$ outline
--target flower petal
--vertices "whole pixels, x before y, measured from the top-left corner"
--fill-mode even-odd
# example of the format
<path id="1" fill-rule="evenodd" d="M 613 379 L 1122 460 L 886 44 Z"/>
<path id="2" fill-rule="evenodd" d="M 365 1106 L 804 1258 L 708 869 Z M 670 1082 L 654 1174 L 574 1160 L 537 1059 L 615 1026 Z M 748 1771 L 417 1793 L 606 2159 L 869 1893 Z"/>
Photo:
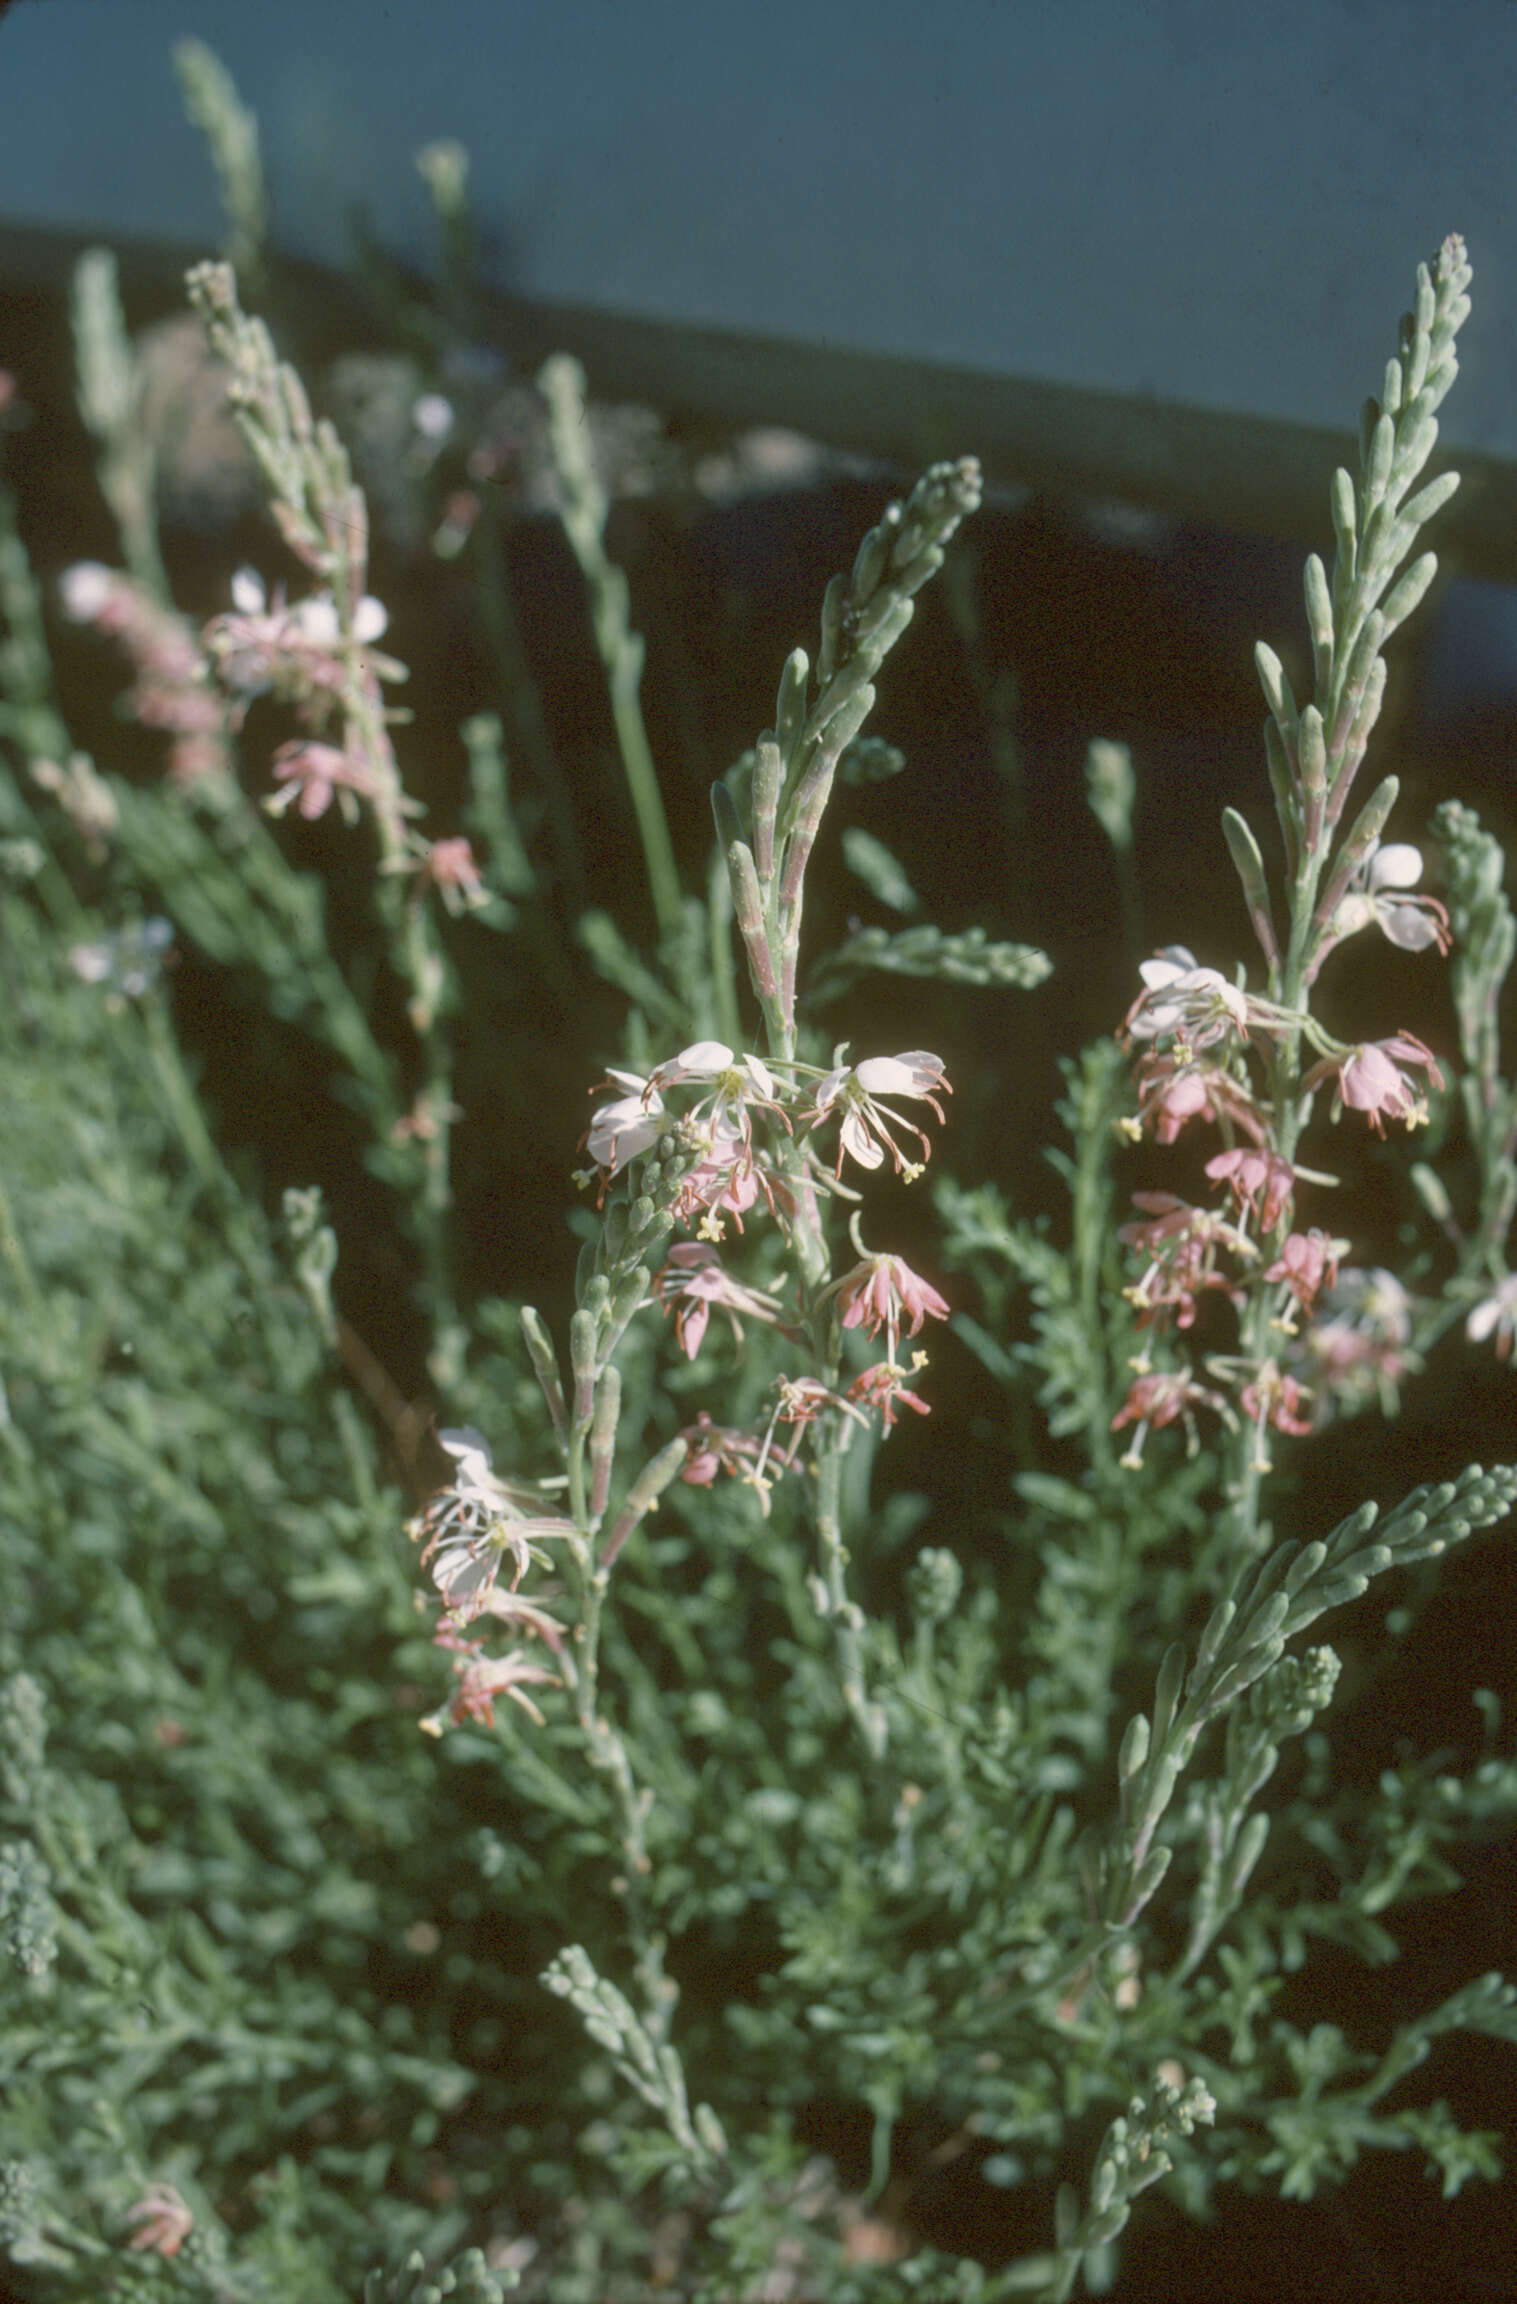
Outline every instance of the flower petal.
<path id="1" fill-rule="evenodd" d="M 1378 848 L 1371 861 L 1369 871 L 1369 885 L 1372 890 L 1391 889 L 1408 889 L 1416 886 L 1422 874 L 1423 860 L 1415 845 L 1408 843 L 1394 843 Z"/>
<path id="2" fill-rule="evenodd" d="M 842 1146 L 860 1166 L 872 1171 L 880 1167 L 885 1159 L 883 1150 L 870 1134 L 860 1115 L 850 1110 L 844 1117 L 841 1125 L 840 1136 Z"/>

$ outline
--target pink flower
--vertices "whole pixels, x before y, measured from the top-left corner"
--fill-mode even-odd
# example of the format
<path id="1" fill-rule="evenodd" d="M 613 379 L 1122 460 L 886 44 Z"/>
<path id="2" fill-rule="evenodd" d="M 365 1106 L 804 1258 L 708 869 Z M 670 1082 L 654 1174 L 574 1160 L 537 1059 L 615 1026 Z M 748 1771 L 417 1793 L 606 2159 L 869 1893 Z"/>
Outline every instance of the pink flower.
<path id="1" fill-rule="evenodd" d="M 407 1142 L 430 1143 L 437 1140 L 443 1128 L 463 1118 L 463 1109 L 435 1089 L 423 1089 L 417 1095 L 410 1110 L 394 1123 L 390 1131 L 389 1141 L 396 1146 Z"/>
<path id="2" fill-rule="evenodd" d="M 687 1484 L 710 1486 L 720 1471 L 735 1477 L 754 1490 L 762 1513 L 767 1518 L 774 1477 L 794 1467 L 800 1446 L 801 1429 L 829 1404 L 863 1421 L 859 1413 L 814 1379 L 780 1379 L 777 1385 L 777 1403 L 762 1438 L 748 1430 L 717 1426 L 705 1410 L 681 1435 L 687 1447 L 687 1459 L 680 1476 Z M 775 1447 L 776 1428 L 782 1421 L 795 1427 L 787 1446 Z"/>
<path id="3" fill-rule="evenodd" d="M 1254 1469 L 1264 1473 L 1273 1468 L 1264 1443 L 1265 1429 L 1270 1426 L 1294 1436 L 1307 1436 L 1312 1430 L 1311 1419 L 1300 1411 L 1312 1394 L 1294 1377 L 1282 1371 L 1273 1358 L 1262 1362 L 1253 1378 L 1242 1389 L 1239 1401 L 1245 1413 L 1254 1421 L 1257 1436 Z"/>
<path id="4" fill-rule="evenodd" d="M 697 1160 L 680 1179 L 669 1206 L 680 1224 L 696 1224 L 703 1238 L 714 1241 L 723 1237 L 722 1215 L 731 1214 L 742 1232 L 742 1218 L 762 1195 L 771 1213 L 793 1206 L 793 1196 L 781 1177 L 756 1153 L 744 1132 L 744 1122 L 729 1110 L 712 1118 L 687 1117 L 676 1124 L 675 1134 L 682 1150 L 696 1150 Z"/>
<path id="5" fill-rule="evenodd" d="M 167 732 L 178 738 L 169 755 L 169 773 L 181 787 L 227 771 L 227 708 L 211 684 L 211 669 L 188 622 L 130 578 L 91 561 L 69 567 L 59 585 L 68 615 L 116 638 L 132 659 L 138 677 L 125 706 L 141 725 Z"/>
<path id="6" fill-rule="evenodd" d="M 909 1335 L 914 1338 L 920 1332 L 925 1318 L 946 1319 L 950 1308 L 938 1292 L 899 1257 L 889 1254 L 868 1256 L 823 1293 L 837 1296 L 844 1328 L 862 1327 L 871 1339 L 886 1329 L 888 1359 L 894 1363 L 903 1314 L 910 1317 Z"/>
<path id="7" fill-rule="evenodd" d="M 194 2217 L 176 2189 L 165 2182 L 154 2182 L 127 2214 L 127 2222 L 135 2227 L 126 2245 L 133 2251 L 150 2251 L 166 2258 L 176 2257 L 193 2228 Z"/>
<path id="8" fill-rule="evenodd" d="M 1400 1280 L 1384 1269 L 1345 1268 L 1324 1307 L 1328 1316 L 1311 1325 L 1302 1340 L 1306 1363 L 1316 1378 L 1316 1394 L 1347 1413 L 1356 1413 L 1376 1402 L 1387 1416 L 1396 1411 L 1399 1381 L 1420 1364 L 1410 1349 L 1413 1317 L 1412 1301 Z"/>
<path id="9" fill-rule="evenodd" d="M 1297 1303 L 1309 1311 L 1323 1285 L 1330 1287 L 1336 1283 L 1341 1255 L 1347 1254 L 1349 1242 L 1331 1238 L 1315 1226 L 1307 1233 L 1291 1232 L 1283 1243 L 1280 1257 L 1263 1275 L 1268 1282 L 1286 1284 Z"/>
<path id="10" fill-rule="evenodd" d="M 1179 1328 L 1190 1328 L 1197 1315 L 1196 1294 L 1213 1289 L 1231 1290 L 1235 1282 L 1217 1267 L 1217 1256 L 1224 1250 L 1242 1258 L 1253 1258 L 1258 1252 L 1248 1237 L 1214 1211 L 1197 1208 L 1166 1192 L 1144 1192 L 1133 1195 L 1134 1205 L 1144 1211 L 1149 1221 L 1125 1225 L 1118 1230 L 1118 1240 L 1150 1258 L 1142 1278 L 1123 1292 L 1146 1325 L 1162 1307 L 1174 1308 Z"/>
<path id="11" fill-rule="evenodd" d="M 777 1406 L 774 1419 L 797 1428 L 807 1427 L 827 1409 L 840 1410 L 853 1416 L 856 1423 L 866 1421 L 855 1411 L 850 1409 L 846 1400 L 816 1378 L 781 1376 L 776 1382 Z"/>
<path id="12" fill-rule="evenodd" d="M 779 1305 L 771 1295 L 742 1284 L 726 1271 L 716 1248 L 700 1241 L 675 1244 L 663 1269 L 654 1277 L 653 1292 L 665 1309 L 674 1313 L 676 1336 L 681 1348 L 692 1361 L 699 1351 L 713 1306 L 719 1306 L 729 1314 L 734 1336 L 741 1336 L 740 1315 L 778 1325 Z"/>
<path id="13" fill-rule="evenodd" d="M 747 1430 L 717 1426 L 703 1409 L 694 1424 L 684 1429 L 680 1436 L 686 1441 L 687 1461 L 679 1477 L 688 1484 L 710 1486 L 720 1471 L 755 1482 L 755 1468 L 766 1453 L 766 1443 Z M 771 1459 L 784 1470 L 790 1459 L 779 1455 Z"/>
<path id="14" fill-rule="evenodd" d="M 315 739 L 294 739 L 280 746 L 274 756 L 274 776 L 287 789 L 271 797 L 265 805 L 272 814 L 281 814 L 296 800 L 302 817 L 314 821 L 323 815 L 336 795 L 347 822 L 355 822 L 358 812 L 354 795 L 372 797 L 375 789 L 373 777 L 367 767 L 339 748 Z"/>
<path id="15" fill-rule="evenodd" d="M 893 1428 L 900 1405 L 910 1407 L 916 1414 L 927 1416 L 931 1406 L 905 1384 L 906 1372 L 887 1359 L 865 1371 L 851 1383 L 845 1396 L 848 1403 L 878 1410 L 881 1416 L 883 1432 L 888 1433 Z"/>
<path id="16" fill-rule="evenodd" d="M 1344 1107 L 1364 1112 L 1375 1132 L 1384 1134 L 1383 1115 L 1405 1120 L 1409 1129 L 1428 1121 L 1427 1093 L 1403 1067 L 1409 1064 L 1425 1072 L 1431 1085 L 1442 1088 L 1444 1078 L 1433 1054 L 1422 1041 L 1409 1033 L 1397 1033 L 1383 1040 L 1357 1046 L 1341 1057 L 1326 1058 L 1313 1068 L 1301 1085 L 1311 1091 L 1331 1077 L 1335 1077 L 1334 1119 Z"/>
<path id="17" fill-rule="evenodd" d="M 1159 1429 L 1181 1420 L 1187 1433 L 1187 1454 L 1195 1455 L 1198 1439 L 1193 1410 L 1198 1405 L 1207 1406 L 1232 1424 L 1235 1420 L 1224 1396 L 1199 1382 L 1189 1367 L 1170 1370 L 1142 1370 L 1136 1375 L 1123 1404 L 1110 1423 L 1113 1432 L 1133 1423 L 1137 1426 L 1132 1443 L 1120 1461 L 1125 1468 L 1136 1469 L 1141 1463 L 1143 1446 L 1150 1428 Z"/>
<path id="18" fill-rule="evenodd" d="M 1256 1201 L 1258 1230 L 1262 1233 L 1271 1232 L 1292 1200 L 1295 1176 L 1292 1164 L 1281 1156 L 1261 1149 L 1234 1147 L 1214 1156 L 1205 1165 L 1205 1174 L 1214 1182 L 1226 1181 L 1235 1206 L 1246 1215 L 1253 1215 Z"/>
<path id="19" fill-rule="evenodd" d="M 845 1153 L 867 1170 L 879 1169 L 888 1149 L 896 1170 L 910 1180 L 919 1175 L 932 1148 L 923 1130 L 878 1100 L 885 1096 L 905 1096 L 928 1103 L 941 1124 L 944 1118 L 937 1094 L 952 1092 L 941 1059 L 927 1051 L 911 1051 L 899 1056 L 868 1059 L 856 1067 L 837 1067 L 821 1080 L 806 1121 L 814 1128 L 836 1109 L 841 1113 L 840 1143 L 835 1173 L 840 1176 Z M 919 1163 L 905 1159 L 891 1128 L 903 1130 L 922 1146 L 923 1159 Z"/>
<path id="20" fill-rule="evenodd" d="M 446 1724 L 460 1725 L 469 1720 L 486 1727 L 494 1726 L 494 1700 L 503 1695 L 518 1705 L 538 1727 L 545 1724 L 543 1715 L 524 1689 L 532 1685 L 560 1686 L 559 1674 L 532 1660 L 525 1650 L 514 1649 L 499 1657 L 486 1657 L 479 1643 L 461 1640 L 445 1628 L 437 1636 L 437 1644 L 456 1650 L 452 1667 L 459 1681 L 450 1700 L 418 1723 L 423 1732 L 440 1737 Z"/>
<path id="21" fill-rule="evenodd" d="M 515 1590 L 502 1590 L 497 1584 L 484 1596 L 478 1612 L 541 1639 L 557 1657 L 564 1654 L 564 1629 L 544 1606 Z M 446 1617 L 433 1638 L 438 1645 L 460 1645 Z"/>
<path id="22" fill-rule="evenodd" d="M 427 851 L 424 864 L 425 877 L 441 892 L 450 910 L 456 911 L 488 900 L 479 868 L 468 837 L 456 836 L 433 842 Z"/>
<path id="23" fill-rule="evenodd" d="M 753 1207 L 763 1190 L 772 1208 L 773 1194 L 767 1176 L 738 1137 L 725 1137 L 709 1145 L 703 1158 L 682 1177 L 670 1205 L 677 1222 L 687 1225 L 695 1223 L 703 1238 L 714 1242 L 723 1236 L 722 1214 L 731 1214 L 741 1233 L 743 1216 Z"/>
<path id="24" fill-rule="evenodd" d="M 1152 1125 L 1156 1141 L 1165 1145 L 1173 1143 L 1190 1120 L 1198 1117 L 1214 1123 L 1225 1121 L 1256 1145 L 1264 1142 L 1265 1126 L 1249 1087 L 1219 1066 L 1201 1063 L 1172 1050 L 1151 1050 L 1141 1061 L 1136 1074 L 1139 1108 L 1136 1124 L 1125 1123 L 1129 1135 L 1140 1136 L 1145 1126 Z"/>

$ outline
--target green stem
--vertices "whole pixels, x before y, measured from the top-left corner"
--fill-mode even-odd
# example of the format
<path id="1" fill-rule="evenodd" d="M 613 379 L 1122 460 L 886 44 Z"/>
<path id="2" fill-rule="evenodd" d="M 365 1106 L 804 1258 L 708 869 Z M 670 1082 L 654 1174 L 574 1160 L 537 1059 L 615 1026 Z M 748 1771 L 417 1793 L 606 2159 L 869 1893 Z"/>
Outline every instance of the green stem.
<path id="1" fill-rule="evenodd" d="M 1327 859 L 1330 835 L 1324 834 L 1317 848 L 1302 854 L 1292 885 L 1290 934 L 1285 959 L 1270 971 L 1270 996 L 1288 1010 L 1304 1012 L 1308 990 L 1306 975 L 1315 938 L 1314 916 L 1319 884 Z M 1231 1442 L 1232 1470 L 1225 1492 L 1233 1498 L 1233 1560 L 1253 1556 L 1267 1541 L 1269 1531 L 1259 1515 L 1264 1468 L 1260 1460 L 1258 1435 L 1251 1423 L 1242 1420 Z M 1270 1066 L 1273 1116 L 1272 1148 L 1282 1159 L 1293 1161 L 1306 1118 L 1306 1100 L 1299 1095 L 1301 1030 L 1297 1027 L 1281 1037 Z M 1256 1367 L 1271 1356 L 1270 1329 L 1275 1313 L 1275 1297 L 1260 1279 L 1242 1322 L 1241 1357 Z M 1261 1269 L 1276 1258 L 1292 1218 L 1286 1209 L 1268 1240 L 1259 1241 Z"/>
<path id="2" fill-rule="evenodd" d="M 676 938 L 683 922 L 680 887 L 654 763 L 638 696 L 645 653 L 642 639 L 630 626 L 626 575 L 610 558 L 604 545 L 609 503 L 597 471 L 588 429 L 584 373 L 573 359 L 557 354 L 544 365 L 537 382 L 547 404 L 551 447 L 563 497 L 563 526 L 588 587 L 595 642 L 607 675 L 616 734 L 639 833 L 660 943 Z"/>
<path id="3" fill-rule="evenodd" d="M 618 742 L 639 833 L 660 942 L 677 934 L 681 925 L 682 909 L 679 879 L 659 787 L 657 772 L 637 695 L 641 668 L 641 646 L 636 644 L 633 658 L 625 646 L 606 658 Z"/>
<path id="4" fill-rule="evenodd" d="M 733 1048 L 742 1048 L 743 1038 L 732 937 L 733 905 L 729 873 L 724 857 L 717 849 L 712 856 L 708 874 L 707 903 L 708 943 L 717 1037 Z"/>
<path id="5" fill-rule="evenodd" d="M 373 815 L 380 839 L 380 890 L 391 888 L 405 876 L 412 884 L 402 900 L 392 896 L 378 907 L 387 926 L 392 962 L 410 990 L 409 1017 L 423 1056 L 431 1134 L 425 1141 L 420 1226 L 434 1335 L 444 1352 L 458 1325 L 448 1219 L 451 1206 L 449 1113 L 452 1076 L 449 1047 L 441 1023 L 448 974 L 418 871 L 425 857 L 410 828 L 404 792 L 378 685 L 371 672 L 352 663 L 343 700 L 350 730 L 373 776 Z"/>
<path id="6" fill-rule="evenodd" d="M 843 1696 L 872 1760 L 883 1757 L 887 1738 L 887 1722 L 883 1708 L 869 1698 L 864 1676 L 863 1612 L 847 1593 L 846 1572 L 849 1556 L 843 1538 L 840 1509 L 842 1463 L 849 1442 L 844 1420 L 834 1412 L 831 1432 L 819 1433 L 814 1458 L 815 1492 L 814 1514 L 819 1542 L 819 1558 L 829 1617 L 835 1625 Z"/>
<path id="7" fill-rule="evenodd" d="M 580 1621 L 576 1631 L 572 1675 L 576 1716 L 591 1764 L 609 1780 L 617 1810 L 624 1868 L 620 1892 L 634 1949 L 641 1959 L 653 1949 L 643 1886 L 650 1868 L 644 1839 L 649 1798 L 639 1793 L 624 1740 L 600 1707 L 599 1652 L 602 1615 L 610 1577 L 593 1566 L 593 1541 L 586 1535 L 572 1549 L 580 1584 Z"/>

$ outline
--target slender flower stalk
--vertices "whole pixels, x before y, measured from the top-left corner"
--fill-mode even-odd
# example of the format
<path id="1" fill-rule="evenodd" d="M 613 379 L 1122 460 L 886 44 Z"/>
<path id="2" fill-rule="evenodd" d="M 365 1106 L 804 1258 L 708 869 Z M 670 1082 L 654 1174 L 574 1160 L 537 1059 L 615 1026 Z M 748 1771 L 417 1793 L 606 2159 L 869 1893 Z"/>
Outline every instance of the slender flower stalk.
<path id="1" fill-rule="evenodd" d="M 420 1230 L 427 1262 L 438 1374 L 448 1372 L 459 1338 L 448 1214 L 451 1206 L 452 1061 L 442 1023 L 451 985 L 431 899 L 452 910 L 468 898 L 471 877 L 454 843 L 429 844 L 415 828 L 420 808 L 405 792 L 390 730 L 402 714 L 385 704 L 384 689 L 406 677 L 405 667 L 375 647 L 385 630 L 385 610 L 367 591 L 368 509 L 337 433 L 327 419 L 315 420 L 296 370 L 278 360 L 266 327 L 242 312 L 232 267 L 211 262 L 194 267 L 186 283 L 211 347 L 229 367 L 228 399 L 240 430 L 264 476 L 273 515 L 288 548 L 318 582 L 319 591 L 290 608 L 249 569 L 234 579 L 232 612 L 213 621 L 205 641 L 239 716 L 265 687 L 292 699 L 310 731 L 309 739 L 280 748 L 274 809 L 295 801 L 306 816 L 321 815 L 333 797 L 350 814 L 361 803 L 379 838 L 379 895 L 395 965 L 409 989 L 408 1014 L 421 1049 L 431 1132 L 417 1138 L 424 1164 Z M 323 731 L 335 716 L 341 740 L 332 744 Z"/>
<path id="2" fill-rule="evenodd" d="M 1428 1117 L 1428 1089 L 1442 1084 L 1434 1052 L 1406 1031 L 1355 1044 L 1337 1040 L 1310 1011 L 1323 961 L 1346 938 L 1372 925 L 1405 950 L 1448 950 L 1448 917 L 1438 900 L 1413 894 L 1422 866 L 1415 848 L 1381 840 L 1398 788 L 1385 778 L 1346 829 L 1346 810 L 1385 691 L 1384 643 L 1424 596 L 1437 567 L 1431 552 L 1405 565 L 1420 528 L 1452 495 L 1458 480 L 1447 474 L 1412 493 L 1437 439 L 1436 411 L 1458 372 L 1453 340 L 1468 311 L 1469 270 L 1462 241 L 1452 236 L 1418 276 L 1417 297 L 1380 397 L 1365 413 L 1358 482 L 1341 470 L 1332 484 L 1337 551 L 1331 579 L 1315 554 L 1306 563 L 1305 596 L 1314 660 L 1315 700 L 1299 707 L 1279 658 L 1261 643 L 1255 657 L 1267 704 L 1266 751 L 1284 851 L 1286 934 L 1279 936 L 1263 858 L 1247 822 L 1230 810 L 1223 827 L 1266 966 L 1267 996 L 1253 995 L 1175 946 L 1142 966 L 1144 988 L 1125 1019 L 1125 1040 L 1142 1046 L 1139 1122 L 1169 1142 L 1193 1119 L 1212 1119 L 1234 1138 L 1207 1168 L 1256 1231 L 1247 1245 L 1254 1272 L 1237 1280 L 1196 1259 L 1162 1279 L 1153 1263 L 1140 1286 L 1142 1306 L 1186 1326 L 1196 1317 L 1194 1283 L 1233 1287 L 1240 1309 L 1239 1353 L 1211 1366 L 1228 1372 L 1243 1414 L 1229 1452 L 1232 1541 L 1246 1556 L 1267 1538 L 1259 1508 L 1267 1429 L 1306 1431 L 1303 1387 L 1277 1364 L 1271 1337 L 1328 1282 L 1348 1244 L 1292 1230 L 1298 1185 L 1311 1179 L 1297 1152 L 1320 1091 L 1331 1087 L 1331 1118 L 1358 1111 L 1378 1133 L 1393 1118 L 1413 1128 Z M 1197 1392 L 1181 1372 L 1166 1391 L 1144 1370 L 1121 1418 L 1147 1425 L 1188 1412 Z M 1128 1228 L 1131 1244 L 1152 1246 L 1152 1226 Z"/>
<path id="3" fill-rule="evenodd" d="M 660 940 L 678 935 L 683 917 L 683 901 L 655 764 L 639 702 L 645 644 L 630 624 L 627 579 L 606 553 L 604 537 L 610 507 L 595 467 L 588 426 L 584 375 L 577 362 L 562 353 L 547 361 L 537 380 L 548 411 L 549 435 L 563 496 L 562 513 L 565 530 L 589 588 L 593 629 L 608 678 L 615 728 L 640 839 Z"/>

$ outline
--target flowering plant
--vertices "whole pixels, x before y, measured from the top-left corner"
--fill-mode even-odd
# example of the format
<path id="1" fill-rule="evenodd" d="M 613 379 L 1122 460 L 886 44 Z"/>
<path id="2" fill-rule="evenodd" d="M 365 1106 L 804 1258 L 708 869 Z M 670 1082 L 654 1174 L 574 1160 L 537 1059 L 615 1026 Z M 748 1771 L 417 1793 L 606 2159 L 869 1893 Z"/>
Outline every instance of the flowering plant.
<path id="1" fill-rule="evenodd" d="M 1327 1716 L 1410 1655 L 1431 1562 L 1511 1508 L 1517 1468 L 1444 1465 L 1383 1512 L 1292 1473 L 1350 1452 L 1458 1331 L 1497 1382 L 1516 1334 L 1517 1094 L 1502 1068 L 1498 1005 L 1516 942 L 1496 840 L 1457 802 L 1437 810 L 1438 894 L 1391 823 L 1395 778 L 1350 806 L 1386 691 L 1385 645 L 1434 581 L 1416 543 L 1455 485 L 1426 477 L 1471 275 L 1456 238 L 1423 271 L 1359 459 L 1332 482 L 1335 564 L 1306 563 L 1313 700 L 1260 648 L 1279 866 L 1238 809 L 1222 818 L 1258 955 L 1252 979 L 1174 942 L 1136 963 L 1139 991 L 1064 1072 L 1066 1234 L 954 1170 L 953 1136 L 988 1105 L 955 1014 L 1044 980 L 1045 956 L 983 932 L 853 922 L 828 954 L 834 818 L 901 756 L 865 731 L 886 666 L 984 491 L 973 458 L 941 462 L 877 516 L 823 598 L 819 646 L 784 660 L 769 728 L 711 786 L 714 850 L 665 812 L 598 439 L 573 362 L 545 368 L 530 413 L 606 680 L 621 923 L 590 903 L 514 608 L 495 484 L 512 460 L 495 368 L 471 340 L 465 160 L 442 145 L 421 156 L 449 255 L 451 318 L 412 315 L 395 497 L 435 496 L 404 532 L 475 596 L 523 790 L 475 697 L 461 728 L 468 791 L 407 789 L 425 751 L 401 706 L 403 624 L 356 464 L 222 264 L 196 267 L 189 289 L 289 564 L 282 579 L 230 565 L 198 620 L 167 595 L 126 330 L 99 259 L 80 278 L 82 394 L 128 565 L 63 573 L 62 613 L 128 653 L 127 716 L 167 746 L 161 783 L 97 771 L 55 705 L 38 596 L 15 528 L 2 537 L 5 934 L 18 994 L 0 1027 L 6 1619 L 0 1658 L 7 2109 L 0 2116 L 0 2247 L 26 2304 L 175 2293 L 200 2304 L 618 2297 L 1061 2300 L 1167 2269 L 1185 2219 L 1342 2183 L 1373 2148 L 1417 2153 L 1451 2200 L 1499 2168 L 1498 2138 L 1412 2078 L 1443 2042 L 1517 2042 L 1513 1986 L 1469 1971 L 1379 2023 L 1317 2020 L 1311 1950 L 1371 1969 L 1393 1958 L 1392 1905 L 1449 1890 L 1458 1847 L 1511 1829 L 1517 1774 L 1486 1691 L 1487 1747 L 1466 1765 L 1394 1745 L 1367 1791 L 1333 1754 Z M 316 1049 L 388 1204 L 419 1343 L 356 1285 L 368 1212 L 349 1133 L 321 1190 L 287 1190 L 277 1231 L 208 1125 L 181 1054 L 170 961 L 262 988 L 281 1051 Z M 232 200 L 243 287 L 270 269 L 254 128 L 213 58 L 180 60 Z M 1358 941 L 1450 982 L 1452 1024 L 1413 1020 L 1339 963 Z M 1121 860 L 1131 840 L 1131 764 L 1092 746 L 1090 804 Z M 884 843 L 850 825 L 843 860 L 888 911 L 919 902 Z M 497 1182 L 537 1126 L 556 1163 L 550 1227 Z M 330 942 L 311 859 L 340 859 L 332 894 L 372 896 L 373 935 Z M 1394 1250 L 1357 1184 L 1420 1148 Z M 489 1241 L 530 1249 L 531 1292 L 492 1293 Z M 839 1044 L 820 1019 L 848 991 L 858 1003 Z"/>

